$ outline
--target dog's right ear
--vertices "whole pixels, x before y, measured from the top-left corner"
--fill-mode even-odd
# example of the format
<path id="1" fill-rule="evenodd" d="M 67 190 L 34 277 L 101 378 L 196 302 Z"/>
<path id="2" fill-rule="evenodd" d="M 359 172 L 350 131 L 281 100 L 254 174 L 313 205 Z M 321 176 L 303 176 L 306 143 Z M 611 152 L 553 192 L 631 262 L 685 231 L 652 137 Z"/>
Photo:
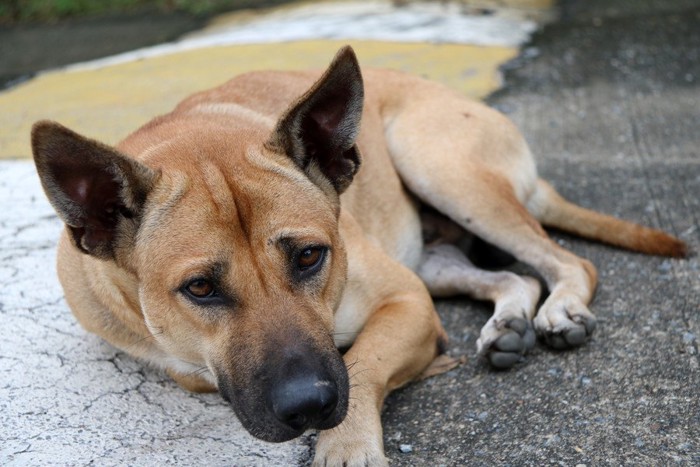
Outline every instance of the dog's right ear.
<path id="1" fill-rule="evenodd" d="M 156 172 L 106 145 L 84 137 L 54 122 L 42 121 L 34 125 L 32 131 L 32 149 L 37 170 L 47 197 L 68 228 L 75 246 L 83 252 L 102 259 L 113 259 L 119 244 L 135 234 L 138 219 L 148 193 L 157 179 Z"/>

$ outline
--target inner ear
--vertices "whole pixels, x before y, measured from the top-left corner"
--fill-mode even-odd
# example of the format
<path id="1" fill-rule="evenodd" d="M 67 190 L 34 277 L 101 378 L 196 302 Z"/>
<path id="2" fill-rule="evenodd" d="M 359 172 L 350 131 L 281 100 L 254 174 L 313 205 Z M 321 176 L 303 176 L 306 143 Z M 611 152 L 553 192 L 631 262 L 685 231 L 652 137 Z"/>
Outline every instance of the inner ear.
<path id="1" fill-rule="evenodd" d="M 354 117 L 352 108 L 354 95 L 351 89 L 343 87 L 335 87 L 328 90 L 327 95 L 321 95 L 308 112 L 308 117 L 302 124 L 312 125 L 313 128 L 304 128 L 304 136 L 322 139 L 340 147 L 353 145 L 356 135 L 351 129 L 346 127 L 360 124 L 352 120 Z"/>
<path id="2" fill-rule="evenodd" d="M 351 182 L 360 165 L 360 154 L 355 144 L 360 128 L 363 104 L 363 85 L 359 65 L 353 51 L 349 46 L 340 50 L 324 75 L 297 102 L 292 105 L 278 123 L 272 140 L 276 145 L 281 147 L 310 177 L 322 185 L 323 180 L 316 180 L 317 171 L 329 182 L 338 193 L 342 193 Z"/>

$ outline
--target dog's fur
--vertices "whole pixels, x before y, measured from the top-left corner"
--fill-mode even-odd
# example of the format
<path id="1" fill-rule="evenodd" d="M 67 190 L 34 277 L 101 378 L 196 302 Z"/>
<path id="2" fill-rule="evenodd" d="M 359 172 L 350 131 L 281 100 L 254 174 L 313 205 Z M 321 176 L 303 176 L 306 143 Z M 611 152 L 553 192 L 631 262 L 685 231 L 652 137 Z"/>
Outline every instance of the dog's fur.
<path id="1" fill-rule="evenodd" d="M 46 194 L 67 226 L 59 244 L 58 270 L 68 303 L 82 325 L 128 353 L 163 368 L 182 386 L 193 391 L 221 391 L 251 434 L 268 441 L 287 441 L 309 428 L 320 428 L 315 460 L 318 465 L 378 465 L 385 463 L 379 412 L 386 394 L 426 372 L 439 371 L 447 340 L 430 297 L 463 294 L 495 302 L 495 313 L 482 330 L 477 349 L 496 367 L 511 367 L 534 344 L 535 333 L 556 349 L 582 345 L 595 328 L 595 318 L 588 309 L 596 283 L 595 266 L 550 241 L 541 224 L 634 250 L 661 255 L 684 256 L 686 245 L 672 236 L 574 206 L 538 177 L 528 147 L 514 125 L 498 112 L 466 99 L 440 85 L 394 71 L 366 69 L 364 85 L 353 50 L 344 47 L 321 78 L 316 72 L 257 72 L 238 77 L 220 87 L 191 96 L 169 114 L 156 118 L 113 148 L 81 136 L 53 122 L 38 122 L 31 133 L 34 157 Z M 541 283 L 533 278 L 477 269 L 456 245 L 466 230 L 536 269 L 550 293 L 538 310 Z"/>

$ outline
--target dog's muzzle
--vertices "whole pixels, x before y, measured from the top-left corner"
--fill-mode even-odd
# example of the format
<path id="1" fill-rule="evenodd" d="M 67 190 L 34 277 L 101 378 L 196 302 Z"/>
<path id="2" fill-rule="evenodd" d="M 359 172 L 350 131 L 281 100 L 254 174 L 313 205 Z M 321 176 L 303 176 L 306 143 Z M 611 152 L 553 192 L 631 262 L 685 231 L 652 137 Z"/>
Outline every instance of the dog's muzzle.
<path id="1" fill-rule="evenodd" d="M 230 374 L 238 374 L 238 378 L 219 376 L 219 389 L 223 397 L 230 402 L 243 426 L 255 437 L 272 442 L 282 442 L 298 437 L 308 429 L 330 429 L 342 422 L 347 412 L 349 393 L 348 373 L 340 353 L 334 348 L 325 349 L 296 347 L 292 349 L 277 349 L 267 354 L 262 367 L 253 372 L 249 367 L 242 371 L 233 370 Z M 247 376 L 241 378 L 242 373 Z"/>

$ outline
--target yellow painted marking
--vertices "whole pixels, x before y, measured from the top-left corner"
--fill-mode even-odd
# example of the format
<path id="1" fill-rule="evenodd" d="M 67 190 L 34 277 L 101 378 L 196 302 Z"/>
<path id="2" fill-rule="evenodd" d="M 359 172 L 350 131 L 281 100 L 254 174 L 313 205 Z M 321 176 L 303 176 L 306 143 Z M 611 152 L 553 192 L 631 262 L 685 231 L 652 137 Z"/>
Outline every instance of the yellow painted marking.
<path id="1" fill-rule="evenodd" d="M 301 69 L 325 67 L 342 44 L 349 42 L 355 48 L 362 66 L 400 69 L 440 81 L 472 97 L 480 98 L 500 87 L 498 66 L 517 55 L 517 48 L 472 46 L 455 44 L 395 43 L 371 41 L 304 41 L 278 44 L 222 46 L 183 52 L 93 70 L 49 72 L 17 87 L 0 93 L 0 159 L 27 157 L 31 155 L 29 137 L 31 125 L 40 118 L 56 120 L 78 132 L 109 144 L 114 144 L 155 116 L 169 111 L 180 101 L 191 93 L 215 86 L 240 73 L 263 69 Z"/>

